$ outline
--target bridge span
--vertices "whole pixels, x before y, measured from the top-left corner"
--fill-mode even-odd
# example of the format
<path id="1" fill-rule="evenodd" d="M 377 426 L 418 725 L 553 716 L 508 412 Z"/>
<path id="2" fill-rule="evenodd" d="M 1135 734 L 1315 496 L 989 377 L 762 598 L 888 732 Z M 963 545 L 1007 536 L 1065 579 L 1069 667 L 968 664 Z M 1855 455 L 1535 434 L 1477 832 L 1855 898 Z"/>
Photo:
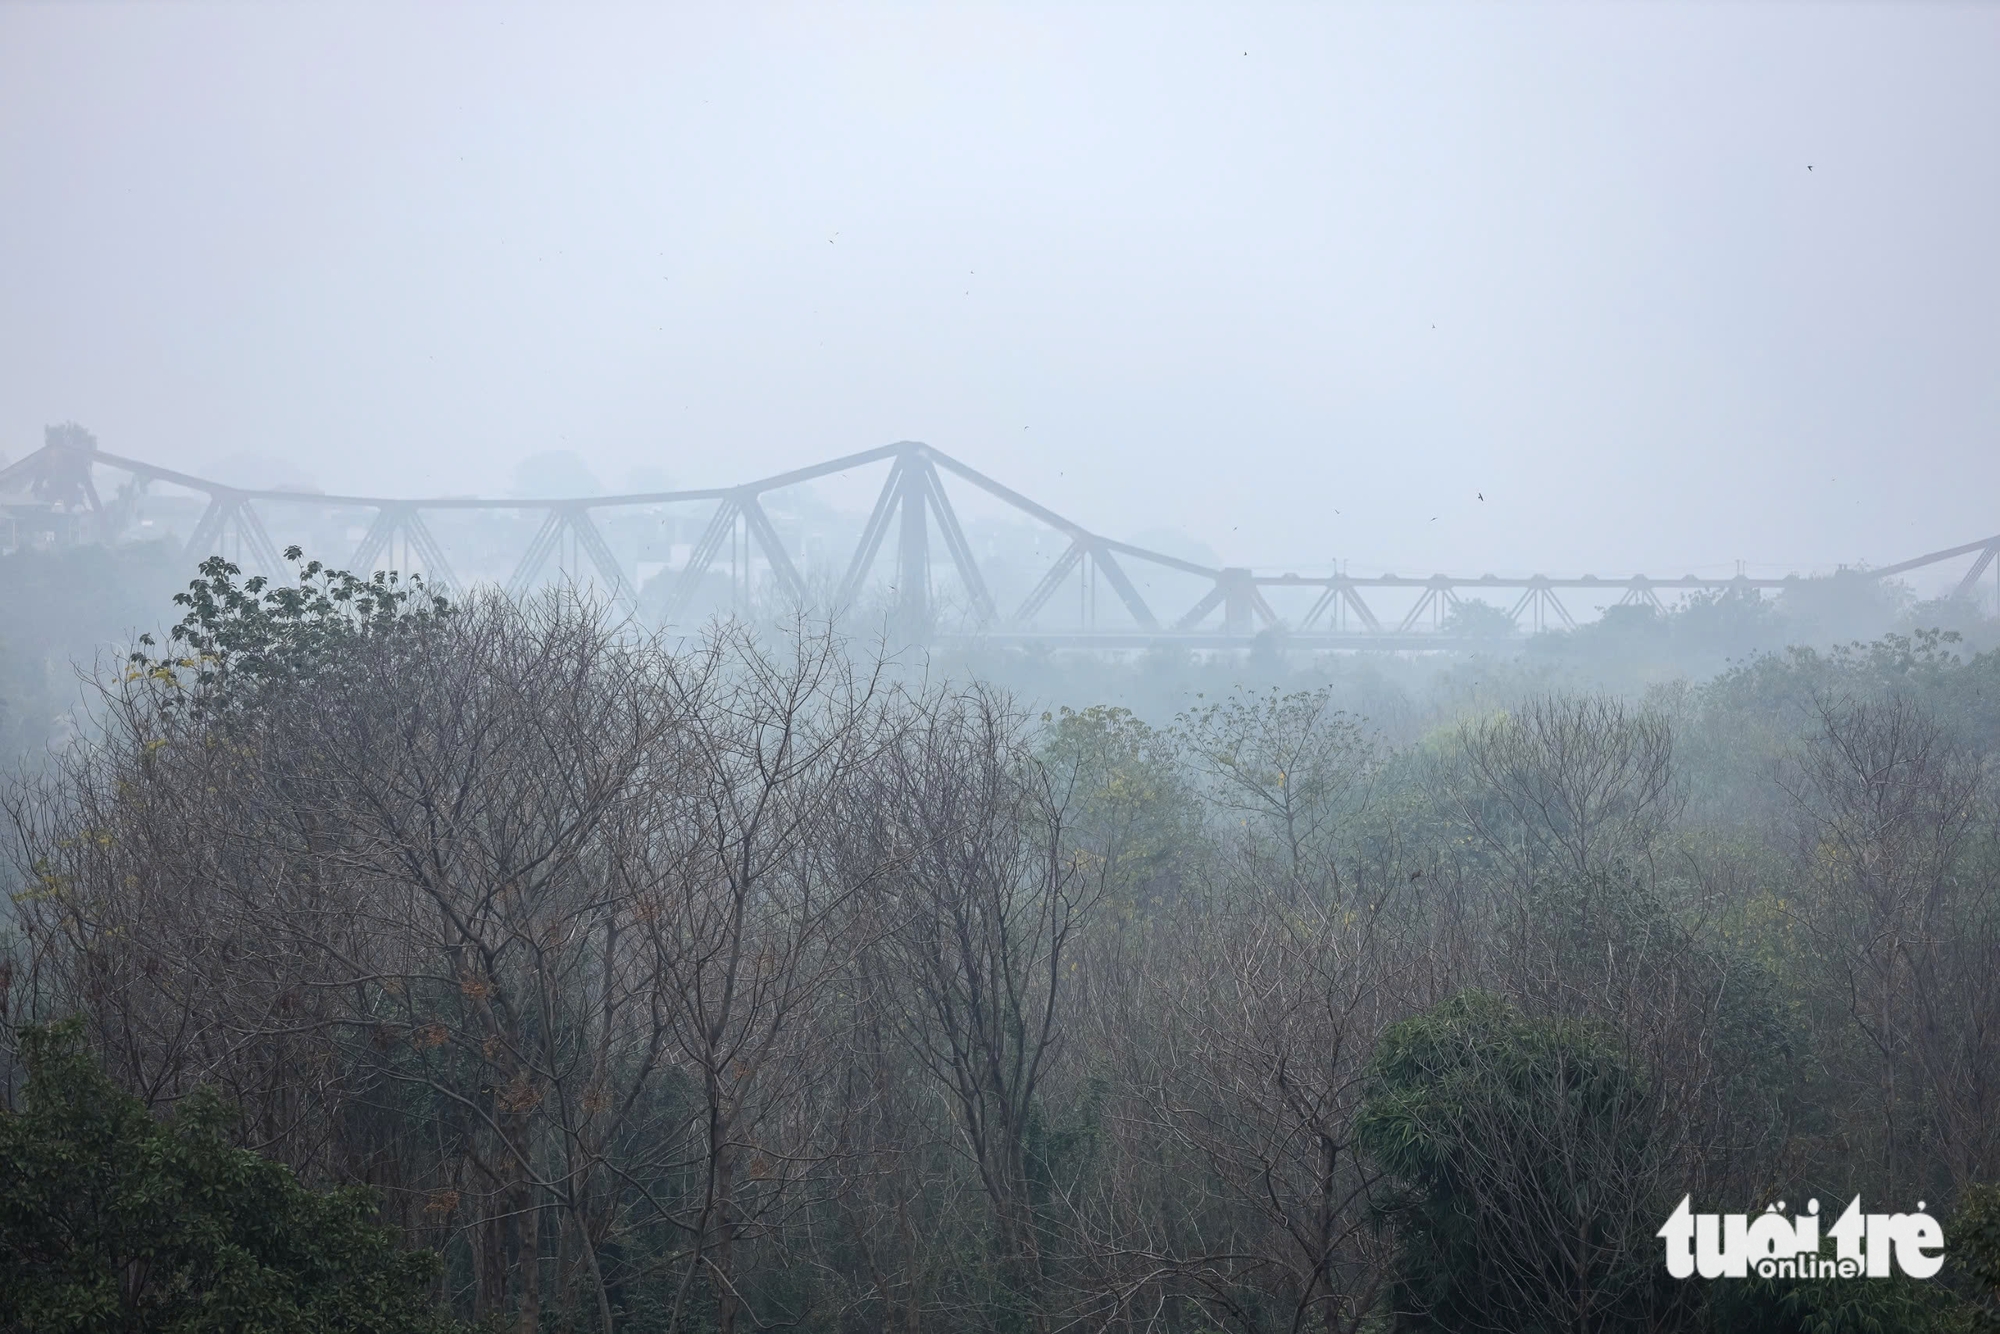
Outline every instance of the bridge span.
<path id="1" fill-rule="evenodd" d="M 464 588 L 483 579 L 462 577 L 446 546 L 479 547 L 494 582 L 519 597 L 555 573 L 590 582 L 615 604 L 670 625 L 718 610 L 805 604 L 880 610 L 899 635 L 1069 647 L 1241 647 L 1275 631 L 1296 648 L 1442 649 L 1491 642 L 1492 634 L 1575 627 L 1571 604 L 1664 606 L 1664 597 L 1722 590 L 1783 591 L 1802 577 L 1622 575 L 1269 573 L 1196 561 L 1103 536 L 927 444 L 906 440 L 728 487 L 566 498 L 382 497 L 235 487 L 74 442 L 54 441 L 0 471 L 0 548 L 123 541 L 189 526 L 183 549 L 191 562 L 221 553 L 248 570 L 278 575 L 284 568 L 273 530 L 304 535 L 311 554 L 362 573 L 386 567 L 419 572 L 436 585 Z M 865 523 L 828 537 L 779 508 L 779 498 L 804 483 L 873 468 L 886 473 Z M 1999 534 L 1847 576 L 1872 580 L 1949 562 L 1967 563 L 1956 592 L 1970 596 L 2000 550 Z M 976 541 L 953 498 L 977 500 L 1037 534 L 1030 555 L 1016 537 Z M 333 548 L 353 541 L 344 563 Z"/>

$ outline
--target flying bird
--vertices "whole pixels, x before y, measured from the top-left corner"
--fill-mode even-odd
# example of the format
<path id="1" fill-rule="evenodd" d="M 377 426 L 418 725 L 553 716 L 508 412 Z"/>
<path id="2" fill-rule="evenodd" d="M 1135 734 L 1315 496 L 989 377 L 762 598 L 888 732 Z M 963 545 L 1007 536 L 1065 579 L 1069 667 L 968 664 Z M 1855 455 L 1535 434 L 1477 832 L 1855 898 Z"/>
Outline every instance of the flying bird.
<path id="1" fill-rule="evenodd" d="M 1482 503 L 1484 499 L 1483 492 L 1478 492 L 1477 495 L 1479 499 Z"/>

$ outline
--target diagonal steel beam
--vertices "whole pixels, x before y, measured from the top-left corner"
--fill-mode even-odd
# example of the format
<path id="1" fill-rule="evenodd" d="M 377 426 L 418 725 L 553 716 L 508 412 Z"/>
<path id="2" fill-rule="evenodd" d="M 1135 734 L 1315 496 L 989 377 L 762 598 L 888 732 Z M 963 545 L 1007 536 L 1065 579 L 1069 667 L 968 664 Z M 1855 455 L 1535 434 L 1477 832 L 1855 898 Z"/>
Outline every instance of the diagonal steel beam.
<path id="1" fill-rule="evenodd" d="M 402 507 L 386 503 L 379 509 L 352 556 L 349 566 L 364 576 L 372 572 L 375 562 L 387 548 L 397 527 L 397 513 Z"/>
<path id="2" fill-rule="evenodd" d="M 1031 591 L 1012 617 L 1014 625 L 1026 625 L 1051 598 L 1072 570 L 1076 568 L 1085 553 L 1081 543 L 1073 541 Z"/>
<path id="3" fill-rule="evenodd" d="M 219 554 L 219 542 L 230 514 L 241 500 L 240 496 L 230 492 L 219 491 L 213 493 L 188 541 L 185 551 L 186 558 L 191 561 L 205 560 L 209 556 Z"/>
<path id="4" fill-rule="evenodd" d="M 1547 577 L 1538 575 L 1529 580 L 1529 584 L 1508 614 L 1518 627 L 1523 612 L 1533 610 L 1536 614 L 1535 629 L 1546 628 L 1546 618 L 1541 613 L 1551 610 L 1567 628 L 1575 629 L 1575 622 L 1556 595 L 1552 583 Z"/>
<path id="5" fill-rule="evenodd" d="M 1195 629 L 1213 611 L 1224 604 L 1228 592 L 1219 580 L 1199 601 L 1171 627 L 1176 631 L 1189 631 Z"/>
<path id="6" fill-rule="evenodd" d="M 1643 575 L 1635 575 L 1627 582 L 1626 591 L 1620 600 L 1620 605 L 1645 605 L 1660 611 L 1666 610 L 1653 587 L 1653 581 Z"/>
<path id="7" fill-rule="evenodd" d="M 1538 589 L 1531 583 L 1521 594 L 1508 612 L 1509 618 L 1519 627 L 1524 612 L 1528 612 L 1534 605 Z"/>
<path id="8" fill-rule="evenodd" d="M 1354 582 L 1344 576 L 1336 575 L 1326 581 L 1323 592 L 1303 619 L 1299 628 L 1301 632 L 1308 631 L 1337 605 L 1345 605 L 1350 613 L 1370 632 L 1380 632 L 1383 628 L 1373 612 L 1362 599 Z"/>
<path id="9" fill-rule="evenodd" d="M 9 489 L 25 481 L 31 481 L 39 477 L 54 458 L 67 453 L 66 448 L 61 446 L 45 445 L 34 450 L 17 461 L 0 467 L 0 490 Z"/>
<path id="10" fill-rule="evenodd" d="M 379 509 L 351 558 L 350 567 L 364 575 L 372 573 L 400 530 L 405 538 L 410 552 L 422 566 L 427 582 L 438 588 L 456 586 L 456 580 L 440 545 L 425 523 L 418 507 L 410 503 L 388 503 Z M 524 578 L 531 580 L 535 571 L 530 570 Z"/>
<path id="11" fill-rule="evenodd" d="M 1399 624 L 1397 628 L 1397 633 L 1407 633 L 1413 630 L 1427 611 L 1435 612 L 1439 605 L 1440 598 L 1450 598 L 1450 591 L 1434 582 L 1427 586 L 1417 602 Z"/>
<path id="12" fill-rule="evenodd" d="M 902 473 L 906 465 L 904 458 L 899 456 L 893 465 L 867 522 L 836 595 L 836 607 L 843 609 L 849 607 L 868 571 L 872 568 L 888 529 L 891 515 L 901 496 Z"/>
<path id="13" fill-rule="evenodd" d="M 754 494 L 745 493 L 738 499 L 746 526 L 769 562 L 787 597 L 795 604 L 804 604 L 807 589 L 773 525 Z"/>
<path id="14" fill-rule="evenodd" d="M 1159 627 L 1159 621 L 1114 556 L 1109 543 L 1100 542 L 1094 545 L 1091 554 L 1096 565 L 1110 583 L 1124 605 L 1140 627 L 1151 630 Z"/>
<path id="15" fill-rule="evenodd" d="M 247 549 L 250 557 L 264 573 L 275 576 L 284 566 L 278 550 L 252 504 L 246 497 L 240 499 L 230 518 L 236 529 L 240 540 Z"/>
<path id="16" fill-rule="evenodd" d="M 1362 598 L 1357 587 L 1350 580 L 1343 578 L 1339 584 L 1343 597 L 1350 612 L 1362 621 L 1365 628 L 1371 632 L 1380 632 L 1383 628 L 1378 619 Z"/>
<path id="17" fill-rule="evenodd" d="M 1993 562 L 1996 554 L 1996 545 L 1989 545 L 1983 549 L 1975 562 L 1956 587 L 1953 596 L 1962 598 L 1972 595 L 1979 579 Z"/>
<path id="18" fill-rule="evenodd" d="M 670 590 L 664 611 L 667 622 L 678 620 L 692 603 L 709 568 L 725 542 L 731 538 L 739 511 L 738 505 L 734 497 L 726 497 L 720 504 L 690 555 L 689 560 Z"/>
<path id="19" fill-rule="evenodd" d="M 1895 575 L 1930 564 L 1946 560 L 1985 548 L 1989 548 L 2000 542 L 2000 535 L 1929 553 L 1907 560 L 1865 572 L 1865 577 L 1878 579 Z"/>
<path id="20" fill-rule="evenodd" d="M 439 588 L 457 587 L 458 583 L 440 545 L 424 521 L 419 510 L 411 506 L 403 520 L 403 530 L 410 546 L 424 566 L 426 583 Z"/>
<path id="21" fill-rule="evenodd" d="M 256 512 L 242 493 L 218 490 L 211 499 L 189 540 L 186 551 L 189 559 L 203 559 L 221 553 L 224 536 L 233 528 L 243 549 L 241 553 L 249 563 L 266 574 L 276 574 L 282 567 L 282 559 Z"/>
<path id="22" fill-rule="evenodd" d="M 615 556 L 595 526 L 587 506 L 577 505 L 559 511 L 583 552 L 590 558 L 600 574 L 610 586 L 610 596 L 628 612 L 636 609 L 637 596 Z"/>
<path id="23" fill-rule="evenodd" d="M 506 584 L 506 595 L 517 602 L 526 596 L 547 560 L 559 543 L 564 526 L 561 512 L 552 508 L 546 512 L 543 521 Z"/>
<path id="24" fill-rule="evenodd" d="M 922 464 L 930 505 L 955 568 L 973 603 L 976 618 L 981 626 L 993 623 L 998 618 L 994 604 L 961 526 L 934 466 L 926 459 Z"/>
<path id="25" fill-rule="evenodd" d="M 1298 628 L 1301 633 L 1310 631 L 1321 617 L 1338 602 L 1340 591 L 1336 584 L 1329 582 L 1301 620 Z"/>
<path id="26" fill-rule="evenodd" d="M 1428 610 L 1436 596 L 1435 590 L 1426 589 L 1397 626 L 1397 633 L 1409 633 L 1421 619 L 1423 614 Z"/>
<path id="27" fill-rule="evenodd" d="M 927 458 L 1014 508 L 1035 518 L 1073 539 L 1092 539 L 1101 547 L 1185 572 L 1214 578 L 1217 570 L 1162 553 L 1098 537 L 1081 526 L 946 454 L 925 446 L 919 446 Z"/>

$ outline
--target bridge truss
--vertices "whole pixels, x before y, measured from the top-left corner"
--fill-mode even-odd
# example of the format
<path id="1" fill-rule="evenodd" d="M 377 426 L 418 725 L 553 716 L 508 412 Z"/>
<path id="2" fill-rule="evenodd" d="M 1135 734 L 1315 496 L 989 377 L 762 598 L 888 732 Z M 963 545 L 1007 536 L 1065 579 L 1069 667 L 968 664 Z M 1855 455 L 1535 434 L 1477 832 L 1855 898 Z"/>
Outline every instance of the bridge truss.
<path id="1" fill-rule="evenodd" d="M 888 615 L 891 632 L 908 639 L 977 637 L 986 641 L 1064 647 L 1141 648 L 1168 642 L 1195 647 L 1244 647 L 1274 632 L 1295 648 L 1443 649 L 1491 642 L 1447 630 L 1454 610 L 1472 599 L 1499 609 L 1515 631 L 1573 628 L 1578 622 L 1565 600 L 1664 607 L 1663 597 L 1712 590 L 1781 591 L 1800 577 L 1514 576 L 1259 573 L 1244 567 L 1214 566 L 1104 537 L 928 445 L 906 440 L 730 487 L 546 499 L 390 498 L 234 487 L 75 443 L 52 443 L 0 471 L 0 547 L 126 540 L 152 487 L 173 487 L 203 502 L 184 549 L 190 562 L 221 553 L 247 569 L 278 575 L 284 568 L 266 517 L 299 509 L 370 516 L 346 565 L 364 573 L 392 563 L 442 586 L 465 587 L 431 521 L 470 510 L 540 518 L 502 585 L 511 596 L 527 594 L 555 567 L 594 584 L 617 605 L 672 625 L 708 610 L 784 605 L 872 606 Z M 806 482 L 886 464 L 886 478 L 836 580 L 809 588 L 809 571 L 764 504 L 769 497 Z M 1017 600 L 1003 597 L 954 505 L 948 483 L 1046 531 L 1055 552 Z M 641 594 L 635 569 L 615 553 L 598 520 L 621 512 L 654 515 L 684 508 L 708 514 L 678 567 L 665 569 Z M 1954 561 L 1968 562 L 1956 593 L 1971 596 L 2000 553 L 2000 534 L 1851 575 L 1872 580 Z M 1074 618 L 1046 615 L 1065 589 L 1078 594 Z M 876 571 L 894 534 L 885 599 Z M 726 595 L 714 587 L 727 559 Z M 1100 615 L 1099 583 L 1112 594 Z"/>

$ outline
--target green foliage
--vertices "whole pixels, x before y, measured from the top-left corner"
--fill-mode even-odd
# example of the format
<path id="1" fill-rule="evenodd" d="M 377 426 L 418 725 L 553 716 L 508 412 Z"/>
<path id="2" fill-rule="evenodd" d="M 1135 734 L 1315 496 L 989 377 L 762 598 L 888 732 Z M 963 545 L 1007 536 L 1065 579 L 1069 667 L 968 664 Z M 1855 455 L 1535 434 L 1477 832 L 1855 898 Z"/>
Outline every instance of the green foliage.
<path id="1" fill-rule="evenodd" d="M 296 567 L 296 582 L 274 585 L 261 574 L 239 582 L 240 568 L 218 556 L 202 562 L 200 577 L 173 598 L 187 612 L 170 633 L 169 653 L 158 658 L 148 652 L 155 642 L 147 635 L 129 658 L 134 674 L 171 687 L 172 696 L 197 716 L 228 714 L 271 689 L 306 684 L 361 640 L 410 633 L 452 613 L 449 601 L 427 589 L 419 575 L 405 581 L 395 572 L 379 572 L 369 580 L 313 561 L 298 566 L 302 553 L 295 545 L 283 553 Z"/>
<path id="2" fill-rule="evenodd" d="M 1025 1155 L 1031 1197 L 1037 1210 L 1044 1210 L 1059 1194 L 1071 1194 L 1097 1165 L 1105 1141 L 1104 1110 L 1110 1086 L 1102 1076 L 1094 1075 L 1085 1080 L 1075 1101 L 1058 1122 L 1041 1102 L 1031 1105 L 1025 1140 Z"/>
<path id="3" fill-rule="evenodd" d="M 1469 991 L 1385 1030 L 1370 1068 L 1368 1092 L 1355 1126 L 1357 1144 L 1403 1191 L 1389 1209 L 1400 1243 L 1394 1304 L 1404 1328 L 1519 1331 L 1595 1327 L 1640 1315 L 1653 1300 L 1658 1258 L 1643 1240 L 1655 1225 L 1648 1181 L 1647 1088 L 1641 1069 L 1605 1032 L 1582 1022 L 1533 1021 L 1491 993 Z"/>
<path id="4" fill-rule="evenodd" d="M 317 1193 L 300 1184 L 287 1167 L 227 1143 L 228 1112 L 210 1090 L 190 1096 L 165 1121 L 153 1118 L 138 1100 L 118 1090 L 83 1049 L 78 1023 L 20 1033 L 28 1078 L 20 1111 L 0 1113 L 0 1329 L 11 1331 L 195 1331 L 410 1334 L 457 1328 L 435 1311 L 424 1291 L 437 1266 L 433 1254 L 398 1250 L 392 1231 L 374 1222 L 375 1204 L 363 1189 Z"/>
<path id="5" fill-rule="evenodd" d="M 1700 678 L 1784 649 L 1788 645 L 1826 646 L 1880 635 L 1913 623 L 1910 591 L 1897 581 L 1874 578 L 1863 573 L 1845 572 L 1833 576 L 1796 579 L 1775 599 L 1745 585 L 1701 590 L 1661 606 L 1639 603 L 1617 605 L 1569 630 L 1537 636 L 1529 645 L 1536 657 L 1628 685 L 1689 674 Z M 1958 606 L 1952 609 L 1955 623 L 1977 623 L 1977 613 Z"/>
<path id="6" fill-rule="evenodd" d="M 1755 1330 L 1769 1334 L 1952 1334 L 1966 1328 L 1964 1307 L 1944 1285 L 1899 1275 L 1885 1279 L 1764 1279 L 1753 1276 L 1708 1284 L 1710 1327 L 1719 1331 Z"/>
<path id="7" fill-rule="evenodd" d="M 1271 842 L 1294 875 L 1332 877 L 1331 865 L 1342 824 L 1365 806 L 1379 761 L 1358 719 L 1335 706 L 1331 689 L 1290 692 L 1238 690 L 1183 712 L 1176 720 L 1176 734 L 1198 773 L 1206 780 L 1206 794 L 1226 816 L 1233 813 L 1243 834 L 1251 843 Z"/>
<path id="8" fill-rule="evenodd" d="M 1468 598 L 1455 601 L 1439 627 L 1444 634 L 1482 639 L 1503 639 L 1517 634 L 1517 628 L 1512 617 L 1502 608 L 1478 598 Z"/>
<path id="9" fill-rule="evenodd" d="M 1674 609 L 1672 616 L 1678 638 L 1701 648 L 1725 652 L 1739 652 L 1774 643 L 1783 633 L 1782 618 L 1775 604 L 1750 587 L 1734 587 L 1722 589 L 1698 590 L 1687 595 Z"/>
<path id="10" fill-rule="evenodd" d="M 1777 600 L 1791 643 L 1820 644 L 1843 642 L 1879 635 L 1894 625 L 1913 606 L 1914 594 L 1901 580 L 1880 578 L 1862 570 L 1841 570 L 1831 575 L 1800 579 L 1790 583 Z"/>
<path id="11" fill-rule="evenodd" d="M 1061 793 L 1066 828 L 1085 869 L 1105 887 L 1114 911 L 1124 917 L 1171 891 L 1178 863 L 1191 855 L 1198 840 L 1198 816 L 1176 768 L 1171 738 L 1119 707 L 1093 706 L 1080 711 L 1067 708 L 1043 716 L 1044 732 L 1038 751 L 1038 759 L 1052 771 Z"/>
<path id="12" fill-rule="evenodd" d="M 1946 1234 L 1948 1263 L 1961 1279 L 1974 1312 L 1973 1328 L 1984 1334 L 2000 1334 L 2000 1184 L 1977 1184 L 1964 1190 Z"/>

